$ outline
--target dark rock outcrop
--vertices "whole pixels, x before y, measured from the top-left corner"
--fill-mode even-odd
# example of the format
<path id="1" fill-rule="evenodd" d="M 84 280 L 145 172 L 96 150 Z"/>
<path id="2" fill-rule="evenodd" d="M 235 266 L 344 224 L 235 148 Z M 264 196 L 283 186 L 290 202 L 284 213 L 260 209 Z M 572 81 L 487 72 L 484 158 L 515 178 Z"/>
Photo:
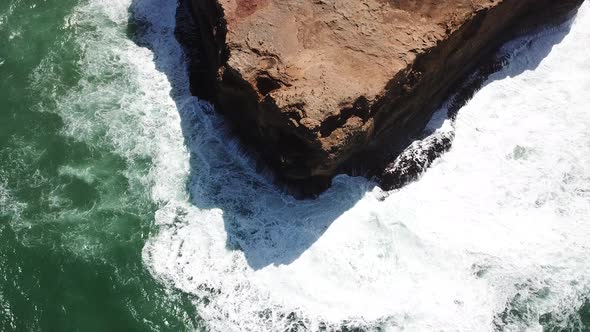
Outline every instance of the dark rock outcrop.
<path id="1" fill-rule="evenodd" d="M 219 110 L 229 118 L 238 133 L 286 183 L 294 184 L 306 195 L 324 190 L 337 172 L 376 175 L 420 133 L 432 113 L 473 70 L 510 38 L 537 25 L 560 20 L 581 4 L 582 0 L 267 0 L 182 0 L 179 15 L 178 36 L 191 58 L 191 87 L 194 94 L 214 102 Z"/>

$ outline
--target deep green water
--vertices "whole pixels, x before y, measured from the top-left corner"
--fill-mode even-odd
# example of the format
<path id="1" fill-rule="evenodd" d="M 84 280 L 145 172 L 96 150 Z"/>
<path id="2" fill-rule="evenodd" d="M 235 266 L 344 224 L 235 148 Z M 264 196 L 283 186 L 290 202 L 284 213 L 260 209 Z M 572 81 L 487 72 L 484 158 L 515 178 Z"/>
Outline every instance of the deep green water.
<path id="1" fill-rule="evenodd" d="M 154 174 L 165 176 L 166 172 L 156 172 L 170 156 L 160 153 L 164 161 L 154 162 L 161 125 L 157 119 L 173 115 L 171 122 L 178 121 L 176 106 L 169 95 L 170 88 L 162 74 L 156 78 L 150 51 L 136 44 L 138 24 L 128 24 L 130 0 L 1 0 L 0 5 L 0 331 L 179 331 L 204 329 L 196 306 L 207 307 L 193 296 L 171 290 L 149 272 L 142 251 L 149 237 L 156 233 L 155 214 L 164 205 L 162 197 L 176 194 L 161 195 L 167 181 L 155 185 Z M 238 221 L 259 213 L 273 216 L 275 212 L 266 206 L 253 212 L 248 209 L 256 203 L 257 183 L 249 178 L 232 182 L 251 187 L 243 193 L 238 190 L 224 197 L 222 184 L 213 181 L 201 187 L 213 191 L 212 208 L 223 208 Z M 582 304 L 569 318 L 559 312 L 542 314 L 541 321 L 548 331 L 590 331 L 590 303 Z M 234 318 L 233 327 L 250 318 L 249 304 L 233 303 L 234 294 L 230 293 L 219 302 L 245 310 L 224 316 Z M 505 311 L 505 320 L 526 321 L 528 308 L 516 299 Z M 236 279 L 239 286 L 248 285 L 251 267 L 244 263 L 227 269 L 245 279 Z M 308 209 L 307 205 L 284 199 L 287 203 L 281 208 L 303 214 Z M 336 205 L 328 198 L 308 206 L 320 213 Z M 222 155 L 211 167 L 233 168 Z M 223 266 L 204 279 L 209 281 L 225 274 Z M 231 261 L 233 252 L 221 250 L 220 261 Z M 224 317 L 219 308 L 213 307 L 208 317 Z M 212 226 L 204 231 L 223 238 L 224 234 Z M 236 302 L 247 297 L 236 288 Z M 232 280 L 220 284 L 234 292 Z M 173 144 L 182 145 L 182 138 L 171 137 Z M 210 174 L 201 174 L 201 182 L 205 184 Z M 200 259 L 210 264 L 217 256 Z M 348 248 L 351 257 L 361 250 Z M 272 188 L 264 195 L 275 198 Z M 171 186 L 186 191 L 182 183 Z M 176 282 L 183 281 L 184 269 Z M 157 5 L 144 11 L 159 10 Z M 202 150 L 208 152 L 216 149 L 207 147 Z M 243 208 L 241 199 L 250 204 Z M 307 228 L 300 233 L 307 236 Z"/>
<path id="2" fill-rule="evenodd" d="M 91 119 L 107 106 L 83 100 L 74 107 L 67 109 L 64 103 L 80 91 L 85 52 L 97 51 L 90 49 L 84 50 L 76 39 L 94 27 L 88 24 L 71 25 L 72 13 L 85 4 L 75 0 L 2 0 L 0 4 L 0 331 L 135 331 L 158 330 L 182 331 L 193 328 L 194 310 L 182 295 L 168 293 L 151 277 L 142 264 L 141 251 L 145 240 L 152 229 L 154 208 L 145 185 L 134 179 L 149 171 L 150 158 L 127 158 L 118 154 L 101 123 L 92 121 L 98 128 L 86 137 L 71 132 L 64 122 L 65 112 L 77 111 Z M 97 84 L 84 89 L 84 94 L 101 93 L 101 84 L 107 84 L 111 79 L 107 68 L 86 80 Z M 121 36 L 125 36 L 126 25 L 118 27 Z"/>

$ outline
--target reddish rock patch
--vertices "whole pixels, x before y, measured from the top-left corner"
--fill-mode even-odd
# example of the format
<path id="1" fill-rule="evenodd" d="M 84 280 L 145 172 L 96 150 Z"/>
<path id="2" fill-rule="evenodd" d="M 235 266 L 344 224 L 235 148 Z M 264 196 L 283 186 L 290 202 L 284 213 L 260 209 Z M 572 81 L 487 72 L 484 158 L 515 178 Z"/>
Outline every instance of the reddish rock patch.
<path id="1" fill-rule="evenodd" d="M 236 17 L 239 18 L 243 18 L 247 17 L 251 15 L 258 10 L 268 4 L 268 0 L 237 0 Z"/>

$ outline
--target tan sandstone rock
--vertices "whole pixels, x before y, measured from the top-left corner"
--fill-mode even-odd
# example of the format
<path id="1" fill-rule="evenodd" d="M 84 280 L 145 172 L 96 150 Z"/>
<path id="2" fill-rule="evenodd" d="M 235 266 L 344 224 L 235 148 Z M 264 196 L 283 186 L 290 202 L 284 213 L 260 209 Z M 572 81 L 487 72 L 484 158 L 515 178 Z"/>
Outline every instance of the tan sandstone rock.
<path id="1" fill-rule="evenodd" d="M 522 29 L 563 17 L 583 1 L 578 0 L 255 0 L 188 0 L 200 35 L 193 47 L 199 47 L 197 71 L 193 70 L 193 91 L 200 96 L 213 100 L 221 111 L 231 120 L 238 132 L 286 182 L 311 184 L 311 192 L 323 189 L 328 180 L 338 172 L 377 173 L 379 168 L 421 130 L 432 113 L 462 80 L 504 42 Z"/>

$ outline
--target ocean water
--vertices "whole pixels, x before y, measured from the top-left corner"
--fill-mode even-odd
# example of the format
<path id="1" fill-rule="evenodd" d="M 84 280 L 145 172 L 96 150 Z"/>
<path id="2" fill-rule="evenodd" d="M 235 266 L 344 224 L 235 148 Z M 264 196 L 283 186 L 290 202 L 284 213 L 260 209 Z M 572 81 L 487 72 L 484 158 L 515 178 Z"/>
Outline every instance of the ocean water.
<path id="1" fill-rule="evenodd" d="M 414 183 L 387 193 L 367 179 L 337 176 L 332 187 L 316 200 L 298 201 L 274 188 L 267 174 L 260 174 L 210 106 L 189 95 L 183 52 L 174 37 L 175 0 L 4 0 L 0 5 L 0 331 L 44 330 L 126 331 L 590 331 L 590 60 L 590 2 L 569 22 L 513 41 L 501 51 L 510 59 L 451 120 L 443 107 L 428 125 L 432 135 L 453 135 L 454 146 Z"/>

